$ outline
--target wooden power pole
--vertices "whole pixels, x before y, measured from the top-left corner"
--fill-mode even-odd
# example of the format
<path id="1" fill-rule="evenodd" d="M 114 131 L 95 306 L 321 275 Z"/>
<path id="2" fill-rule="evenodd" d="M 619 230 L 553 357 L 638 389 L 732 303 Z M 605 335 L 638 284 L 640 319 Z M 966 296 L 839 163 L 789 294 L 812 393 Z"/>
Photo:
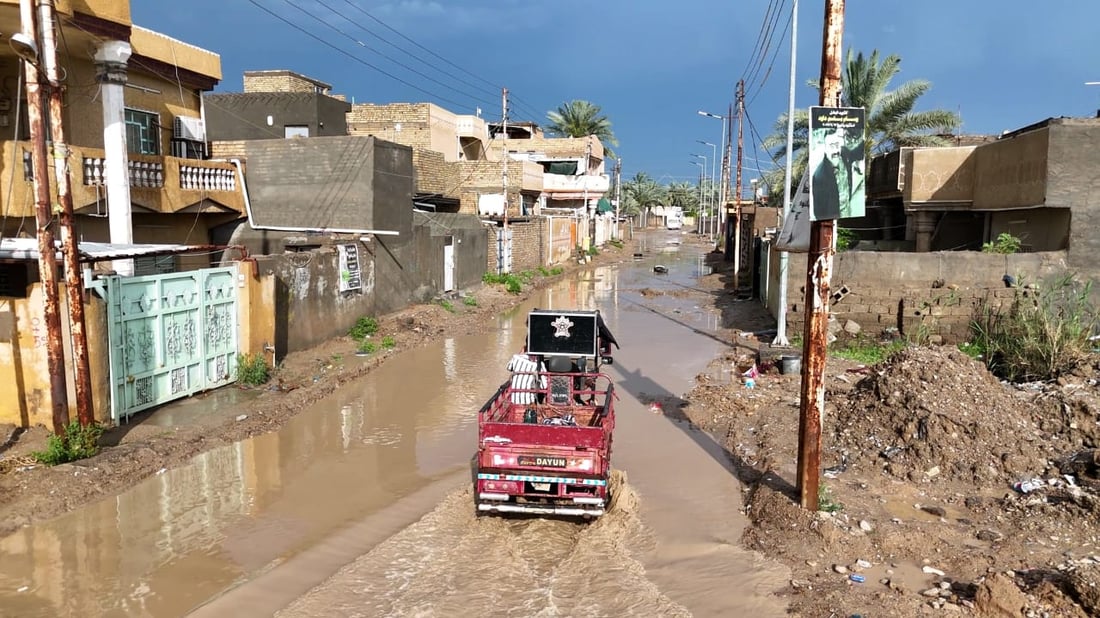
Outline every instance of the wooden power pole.
<path id="1" fill-rule="evenodd" d="M 44 300 L 43 312 L 49 381 L 52 427 L 55 434 L 62 435 L 69 420 L 68 401 L 58 290 L 56 248 L 49 182 L 45 119 L 43 115 L 43 96 L 37 58 L 23 58 L 31 150 L 35 204 L 36 231 L 39 256 L 38 262 L 39 278 Z M 23 34 L 32 40 L 37 40 L 34 8 L 31 0 L 20 0 L 20 11 Z"/>
<path id="2" fill-rule="evenodd" d="M 827 352 L 827 330 L 831 274 L 834 254 L 833 245 L 835 220 L 818 220 L 811 223 L 805 305 L 805 323 L 802 371 L 797 482 L 801 505 L 804 509 L 816 511 L 819 507 L 819 494 L 822 418 L 824 411 L 825 382 L 824 377 Z M 820 76 L 820 106 L 837 106 L 841 87 L 841 56 L 845 1 L 841 0 L 826 0 L 823 33 L 823 49 Z"/>
<path id="3" fill-rule="evenodd" d="M 63 96 L 57 61 L 55 32 L 58 24 L 53 0 L 39 0 L 38 9 L 39 44 L 48 92 L 49 117 L 58 201 L 60 208 L 59 214 L 63 253 L 65 280 L 69 311 L 75 380 L 74 388 L 78 420 L 85 427 L 94 422 L 84 303 L 84 290 L 76 236 L 73 229 L 74 211 L 70 182 L 69 150 L 66 142 L 62 116 Z"/>
<path id="4" fill-rule="evenodd" d="M 736 170 L 735 181 L 732 196 L 735 206 L 734 210 L 735 216 L 733 251 L 734 273 L 734 287 L 735 293 L 739 292 L 740 284 L 741 222 L 742 173 L 743 155 L 743 130 L 744 108 L 744 80 L 738 80 L 736 98 L 738 125 Z M 729 255 L 729 246 L 727 242 L 727 260 Z"/>

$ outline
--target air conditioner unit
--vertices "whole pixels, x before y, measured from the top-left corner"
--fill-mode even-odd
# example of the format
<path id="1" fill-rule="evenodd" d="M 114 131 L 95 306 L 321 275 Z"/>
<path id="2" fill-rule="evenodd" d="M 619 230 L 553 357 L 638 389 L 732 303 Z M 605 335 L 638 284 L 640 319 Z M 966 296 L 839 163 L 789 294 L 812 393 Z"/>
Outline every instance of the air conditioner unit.
<path id="1" fill-rule="evenodd" d="M 181 116 L 174 117 L 173 137 L 176 139 L 181 139 L 204 142 L 206 139 L 204 122 L 201 118 Z"/>

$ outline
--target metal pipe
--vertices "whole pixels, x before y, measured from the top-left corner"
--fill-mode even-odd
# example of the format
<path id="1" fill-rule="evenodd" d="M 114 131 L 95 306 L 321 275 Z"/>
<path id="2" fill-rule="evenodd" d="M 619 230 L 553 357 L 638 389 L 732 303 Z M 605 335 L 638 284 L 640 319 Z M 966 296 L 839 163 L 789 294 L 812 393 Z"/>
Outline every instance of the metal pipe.
<path id="1" fill-rule="evenodd" d="M 62 93 L 56 55 L 56 41 L 54 34 L 57 22 L 53 0 L 39 0 L 38 7 L 41 58 L 47 82 L 50 127 L 53 144 L 54 167 L 58 200 L 60 207 L 60 221 L 66 290 L 67 294 L 75 378 L 74 390 L 76 399 L 77 416 L 81 425 L 86 426 L 95 422 L 91 390 L 91 383 L 84 303 L 84 293 L 77 242 L 74 230 L 74 209 L 70 183 L 69 150 L 65 137 L 62 113 L 63 106 Z"/>
<path id="2" fill-rule="evenodd" d="M 50 385 L 50 402 L 52 427 L 55 434 L 62 435 L 69 420 L 61 320 L 59 307 L 56 251 L 50 193 L 47 150 L 41 84 L 41 73 L 35 63 L 24 59 L 25 82 L 30 137 L 38 247 L 39 276 L 44 299 L 43 308 L 46 336 L 47 365 Z M 33 40 L 37 40 L 32 0 L 20 0 L 20 12 L 23 34 Z"/>

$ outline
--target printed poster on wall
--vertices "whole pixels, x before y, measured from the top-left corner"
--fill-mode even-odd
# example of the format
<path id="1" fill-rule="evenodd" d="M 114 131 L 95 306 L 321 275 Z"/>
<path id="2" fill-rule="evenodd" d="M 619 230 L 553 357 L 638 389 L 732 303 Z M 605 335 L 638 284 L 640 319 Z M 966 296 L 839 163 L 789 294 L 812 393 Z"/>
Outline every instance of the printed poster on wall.
<path id="1" fill-rule="evenodd" d="M 338 264 L 340 276 L 338 288 L 340 292 L 344 292 L 361 289 L 362 285 L 362 279 L 359 260 L 358 247 L 356 244 L 337 244 L 338 254 Z"/>
<path id="2" fill-rule="evenodd" d="M 865 216 L 865 109 L 858 108 L 811 107 L 809 111 L 809 132 L 810 210 L 813 221 Z"/>

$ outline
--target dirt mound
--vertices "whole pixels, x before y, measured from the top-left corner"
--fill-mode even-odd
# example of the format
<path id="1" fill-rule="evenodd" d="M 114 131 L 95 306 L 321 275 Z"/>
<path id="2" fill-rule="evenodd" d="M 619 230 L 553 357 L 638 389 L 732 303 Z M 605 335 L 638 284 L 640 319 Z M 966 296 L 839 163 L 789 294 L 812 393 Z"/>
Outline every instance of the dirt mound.
<path id="1" fill-rule="evenodd" d="M 832 448 L 842 465 L 882 468 L 888 474 L 915 482 L 937 477 L 983 484 L 1010 482 L 1045 472 L 1049 461 L 1065 454 L 1054 434 L 1041 428 L 1042 412 L 1050 412 L 1051 406 L 1036 406 L 1033 395 L 997 381 L 982 364 L 951 348 L 912 348 L 901 351 L 879 366 L 838 401 Z"/>

